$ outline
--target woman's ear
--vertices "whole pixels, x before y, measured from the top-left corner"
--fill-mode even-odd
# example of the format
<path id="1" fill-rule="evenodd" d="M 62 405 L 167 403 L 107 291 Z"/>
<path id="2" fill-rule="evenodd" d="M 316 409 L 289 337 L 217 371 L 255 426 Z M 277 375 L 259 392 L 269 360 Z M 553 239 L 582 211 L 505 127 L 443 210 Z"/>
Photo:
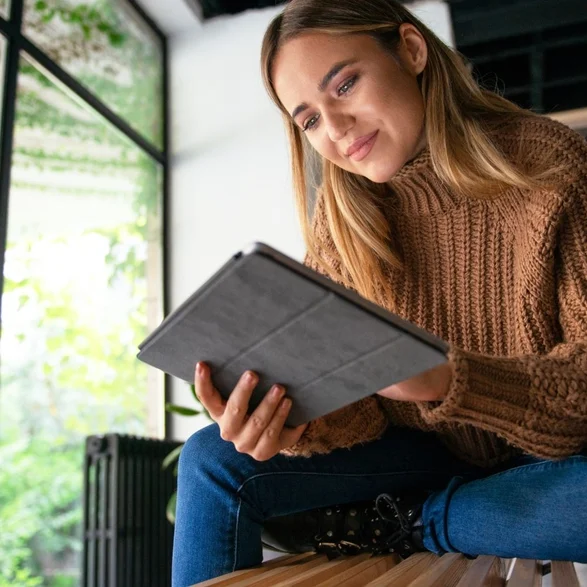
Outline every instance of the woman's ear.
<path id="1" fill-rule="evenodd" d="M 400 41 L 400 50 L 402 57 L 403 64 L 413 75 L 418 76 L 425 68 L 427 61 L 427 44 L 423 36 L 415 26 L 409 23 L 404 23 L 399 27 Z"/>

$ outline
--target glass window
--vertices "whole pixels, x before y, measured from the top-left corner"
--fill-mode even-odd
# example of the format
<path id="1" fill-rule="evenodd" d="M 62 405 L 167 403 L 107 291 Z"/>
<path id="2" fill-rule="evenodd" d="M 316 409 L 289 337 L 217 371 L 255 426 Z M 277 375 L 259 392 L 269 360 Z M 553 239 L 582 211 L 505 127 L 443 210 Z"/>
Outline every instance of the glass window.
<path id="1" fill-rule="evenodd" d="M 159 41 L 138 15 L 127 3 L 114 0 L 25 0 L 25 7 L 23 29 L 25 34 L 52 59 L 66 70 L 158 148 L 162 148 L 162 51 Z"/>
<path id="2" fill-rule="evenodd" d="M 79 570 L 83 439 L 87 434 L 118 432 L 162 437 L 163 404 L 163 379 L 135 358 L 138 343 L 160 322 L 162 314 L 161 243 L 161 170 L 158 164 L 51 79 L 32 60 L 23 58 L 20 64 L 2 304 L 0 426 L 0 514 L 3 529 L 0 533 L 0 576 L 11 585 L 77 585 Z"/>
<path id="3" fill-rule="evenodd" d="M 8 18 L 9 6 L 9 0 L 0 0 L 0 16 L 5 17 L 3 18 Z"/>

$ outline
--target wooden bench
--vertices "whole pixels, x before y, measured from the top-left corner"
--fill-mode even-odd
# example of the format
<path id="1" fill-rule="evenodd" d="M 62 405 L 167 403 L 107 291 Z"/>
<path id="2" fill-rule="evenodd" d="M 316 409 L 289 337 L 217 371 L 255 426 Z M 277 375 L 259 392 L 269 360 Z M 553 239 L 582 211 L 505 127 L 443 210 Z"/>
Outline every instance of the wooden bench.
<path id="1" fill-rule="evenodd" d="M 431 553 L 416 553 L 402 561 L 395 555 L 382 555 L 374 556 L 368 553 L 354 556 L 342 556 L 330 562 L 324 554 L 309 553 L 284 555 L 266 562 L 259 566 L 241 570 L 197 584 L 200 587 L 251 587 L 399 587 L 540 587 L 545 569 L 539 561 L 520 559 L 502 559 L 492 556 L 480 556 L 475 559 L 468 559 L 460 554 L 446 554 L 440 557 Z M 551 563 L 552 587 L 580 587 L 573 563 L 555 561 Z"/>

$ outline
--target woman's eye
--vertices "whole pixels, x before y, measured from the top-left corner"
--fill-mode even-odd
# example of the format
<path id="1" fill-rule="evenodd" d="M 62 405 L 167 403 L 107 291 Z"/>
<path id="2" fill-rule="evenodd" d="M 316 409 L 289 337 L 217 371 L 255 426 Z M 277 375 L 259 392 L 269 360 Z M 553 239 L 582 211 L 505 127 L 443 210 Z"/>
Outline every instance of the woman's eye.
<path id="1" fill-rule="evenodd" d="M 353 77 L 347 80 L 338 88 L 337 93 L 340 95 L 345 94 L 353 87 L 356 82 L 358 78 L 358 76 L 353 76 Z"/>
<path id="2" fill-rule="evenodd" d="M 304 125 L 302 130 L 305 132 L 305 131 L 310 130 L 316 125 L 318 119 L 318 115 L 315 115 L 309 119 Z"/>

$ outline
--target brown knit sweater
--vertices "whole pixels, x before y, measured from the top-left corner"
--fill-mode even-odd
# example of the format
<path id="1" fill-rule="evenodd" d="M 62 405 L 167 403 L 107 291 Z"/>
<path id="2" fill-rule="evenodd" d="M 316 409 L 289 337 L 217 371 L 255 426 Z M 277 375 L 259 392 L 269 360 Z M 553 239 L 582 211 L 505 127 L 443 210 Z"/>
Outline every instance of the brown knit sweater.
<path id="1" fill-rule="evenodd" d="M 374 395 L 311 422 L 297 444 L 281 452 L 286 455 L 307 456 L 378 439 L 389 424 L 435 432 L 451 451 L 466 461 L 483 466 L 492 466 L 522 452 L 553 459 L 580 453 L 587 443 L 587 142 L 570 128 L 542 116 L 508 124 L 495 138 L 503 153 L 526 164 L 539 164 L 547 151 L 551 161 L 569 165 L 557 177 L 558 190 L 527 192 L 516 189 L 507 190 L 491 201 L 460 197 L 443 186 L 434 172 L 427 148 L 401 169 L 391 181 L 390 205 L 385 207 L 394 241 L 400 244 L 404 269 L 389 268 L 390 285 L 399 304 L 396 313 L 449 342 L 455 374 L 447 396 L 442 402 L 402 402 Z M 312 226 L 318 238 L 322 257 L 339 271 L 329 252 L 334 248 L 325 219 L 323 201 L 318 196 Z M 304 263 L 319 272 L 317 265 L 306 256 Z"/>

